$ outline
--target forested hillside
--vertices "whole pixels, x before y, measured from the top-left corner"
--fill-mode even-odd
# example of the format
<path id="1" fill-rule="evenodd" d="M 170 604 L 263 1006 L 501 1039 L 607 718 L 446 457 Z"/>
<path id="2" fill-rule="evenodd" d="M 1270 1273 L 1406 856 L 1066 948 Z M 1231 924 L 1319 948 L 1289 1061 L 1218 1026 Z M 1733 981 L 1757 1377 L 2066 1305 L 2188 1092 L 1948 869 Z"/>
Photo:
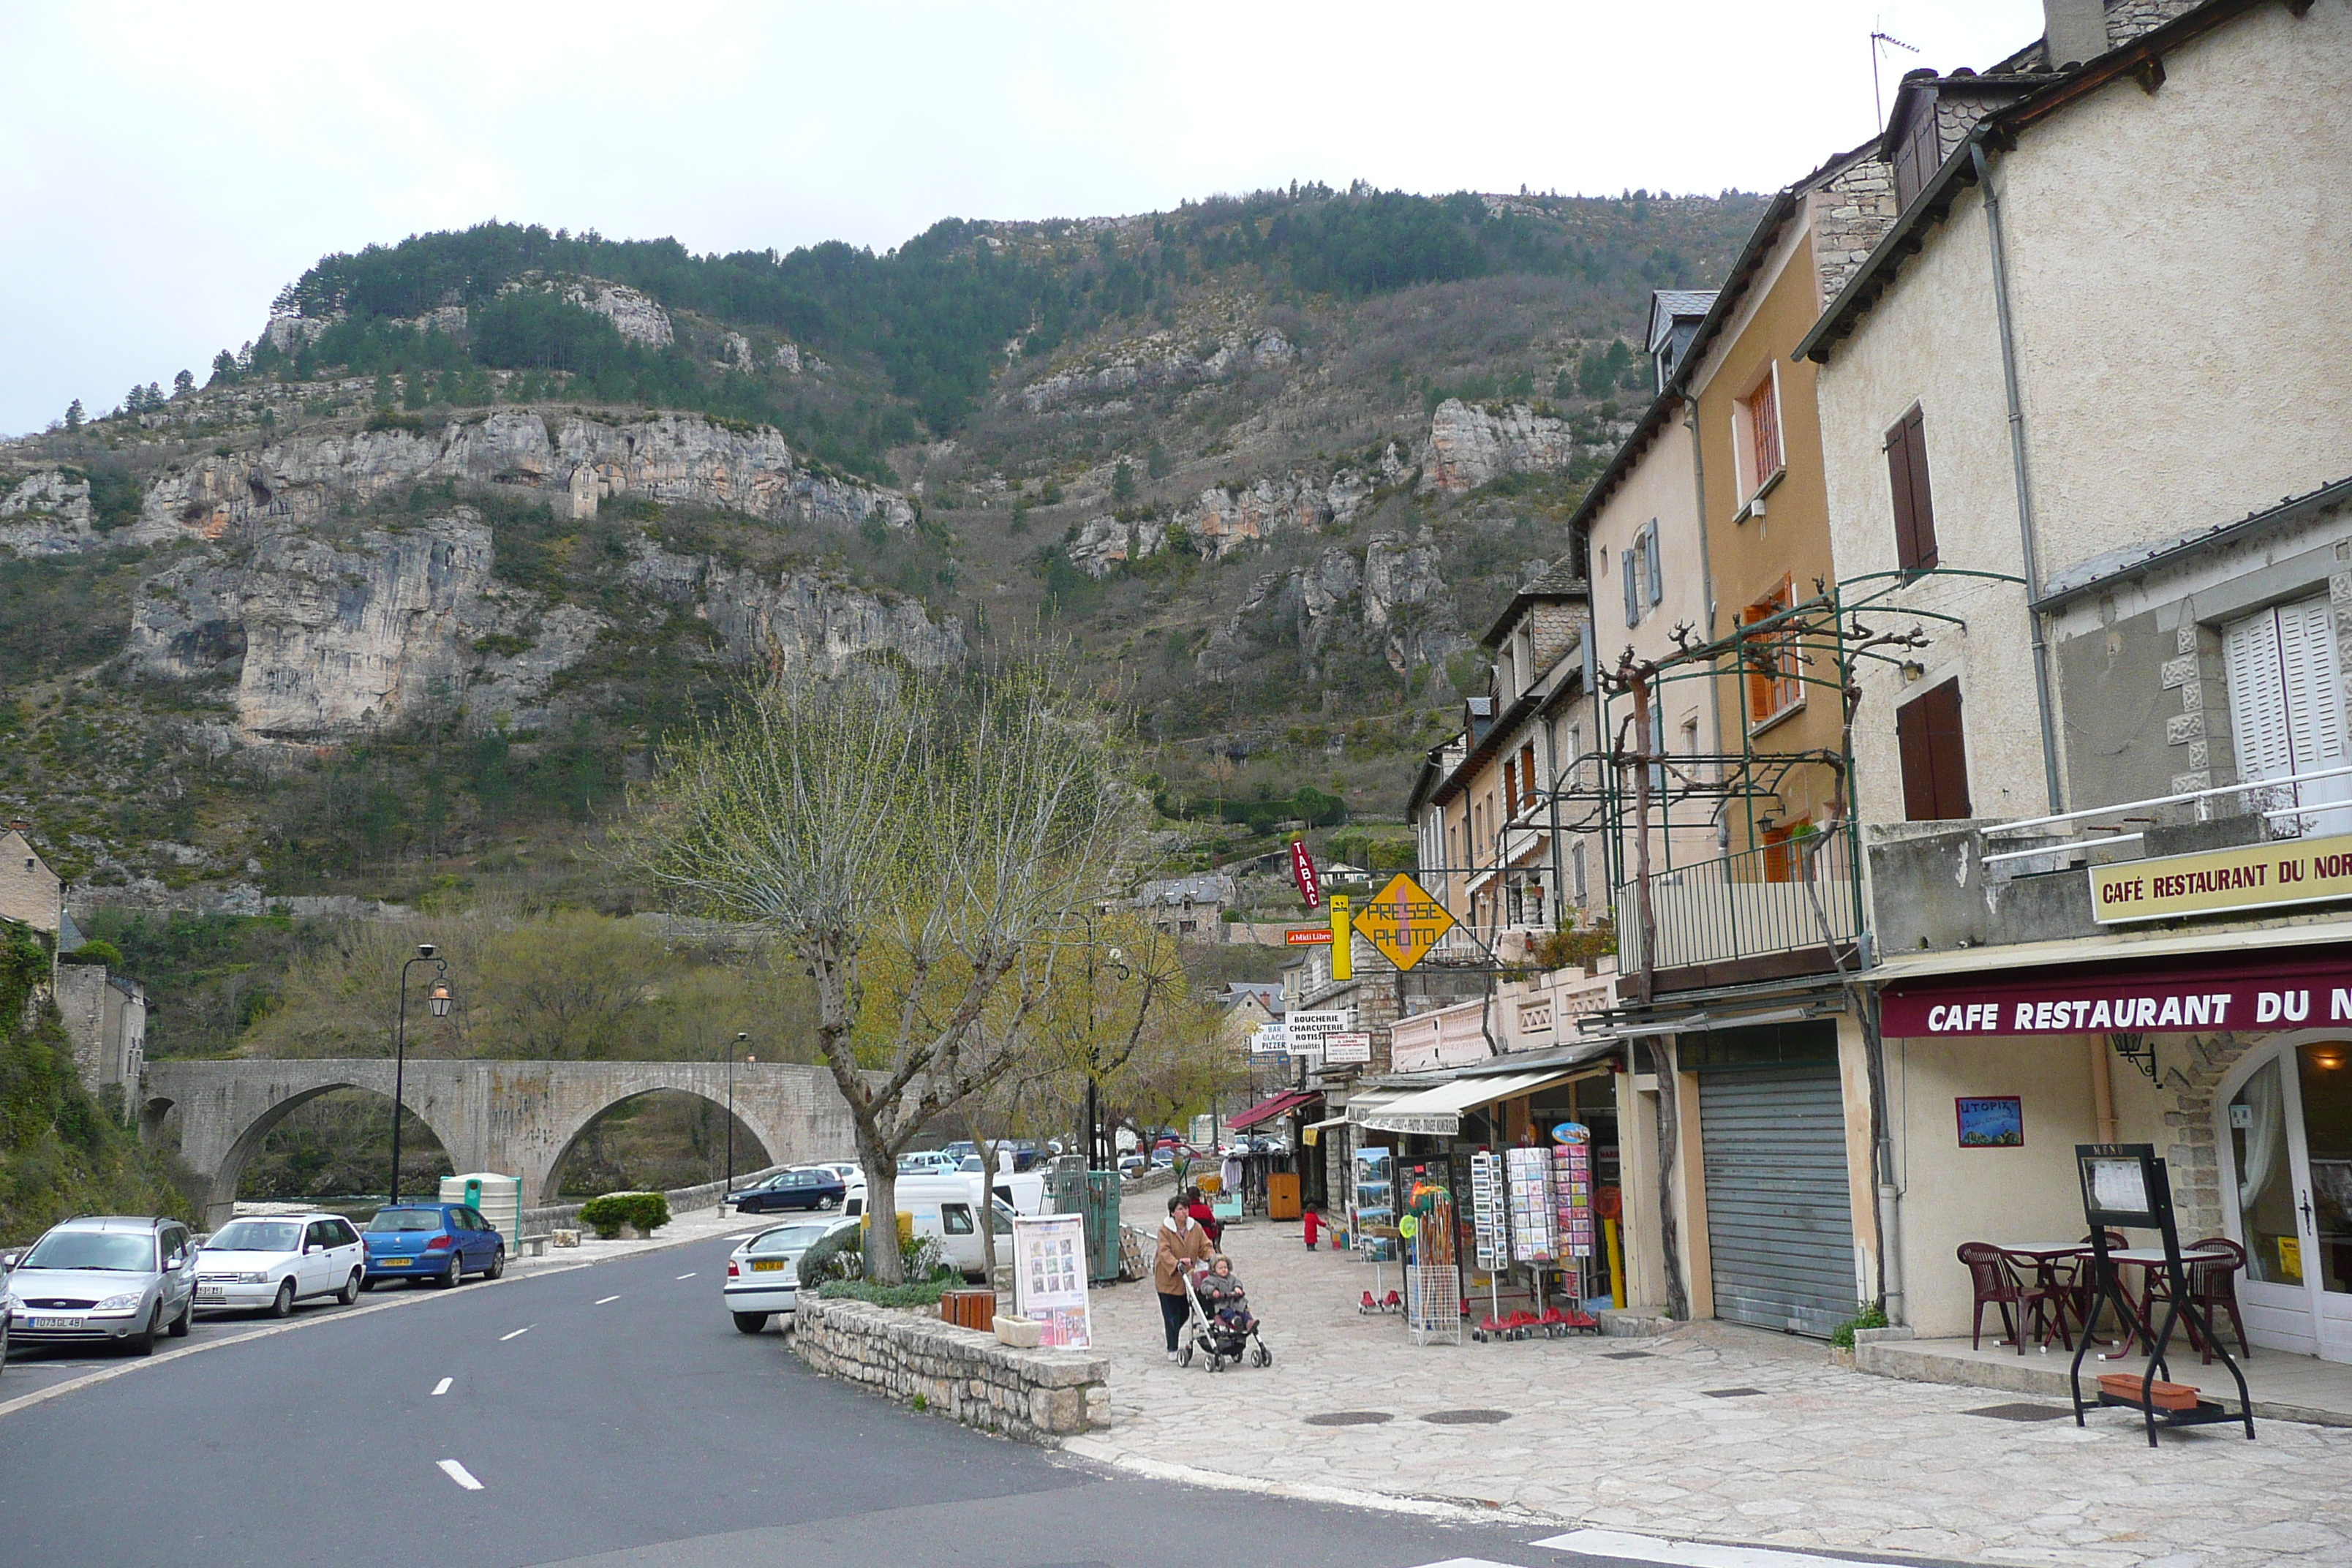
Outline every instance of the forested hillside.
<path id="1" fill-rule="evenodd" d="M 1136 713 L 1165 821 L 1149 872 L 1221 865 L 1269 847 L 1286 820 L 1379 839 L 1411 764 L 1481 675 L 1475 642 L 1513 588 L 1562 552 L 1564 517 L 1649 392 L 1638 336 L 1650 288 L 1711 285 L 1759 206 L 1755 197 L 1421 195 L 1305 185 L 1135 216 L 1037 223 L 946 222 L 882 255 L 842 245 L 730 254 L 498 223 L 326 257 L 285 288 L 252 342 L 0 448 L 0 809 L 26 822 L 82 910 L 177 1001 L 154 1018 L 151 1051 L 257 1047 L 299 966 L 363 900 L 631 911 L 643 901 L 601 846 L 662 737 L 721 700 L 733 672 L 773 659 L 837 662 L 873 651 L 933 663 L 1043 626 L 1080 644 L 1106 697 Z"/>

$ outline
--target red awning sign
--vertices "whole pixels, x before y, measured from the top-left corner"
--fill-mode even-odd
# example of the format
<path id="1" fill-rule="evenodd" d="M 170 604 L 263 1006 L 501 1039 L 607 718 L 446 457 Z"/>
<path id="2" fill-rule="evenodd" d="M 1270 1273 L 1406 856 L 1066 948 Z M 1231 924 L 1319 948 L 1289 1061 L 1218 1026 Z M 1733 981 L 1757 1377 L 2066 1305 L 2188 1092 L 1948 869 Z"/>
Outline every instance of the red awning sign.
<path id="1" fill-rule="evenodd" d="M 2260 1029 L 2352 1023 L 2352 955 L 2323 960 L 2205 971 L 2116 972 L 2084 965 L 2054 973 L 2048 979 L 2021 983 L 1990 975 L 1891 984 L 1883 994 L 1881 1033 L 1890 1037 L 2068 1035 L 2105 1032 L 2158 1033 Z"/>
<path id="2" fill-rule="evenodd" d="M 1286 945 L 1328 945 L 1333 942 L 1333 934 L 1329 927 L 1292 928 L 1286 931 L 1285 938 Z"/>
<path id="3" fill-rule="evenodd" d="M 1276 1095 L 1229 1118 L 1225 1124 L 1229 1131 L 1238 1131 L 1271 1120 L 1320 1097 L 1317 1091 L 1297 1091 L 1294 1090 Z"/>

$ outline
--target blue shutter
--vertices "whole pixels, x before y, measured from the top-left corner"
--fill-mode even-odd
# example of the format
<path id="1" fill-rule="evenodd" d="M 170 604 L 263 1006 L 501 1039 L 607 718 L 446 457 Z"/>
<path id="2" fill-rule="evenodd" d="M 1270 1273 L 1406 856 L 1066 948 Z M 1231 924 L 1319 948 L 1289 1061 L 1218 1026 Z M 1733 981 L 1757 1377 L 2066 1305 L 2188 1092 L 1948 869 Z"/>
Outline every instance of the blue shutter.
<path id="1" fill-rule="evenodd" d="M 1637 584 L 1638 547 L 1630 547 L 1621 552 L 1621 560 L 1624 602 L 1625 623 L 1628 627 L 1637 626 L 1641 617 L 1639 592 Z"/>
<path id="2" fill-rule="evenodd" d="M 1654 608 L 1662 601 L 1662 579 L 1657 523 L 1654 519 L 1645 531 L 1643 552 L 1646 576 L 1647 604 Z"/>

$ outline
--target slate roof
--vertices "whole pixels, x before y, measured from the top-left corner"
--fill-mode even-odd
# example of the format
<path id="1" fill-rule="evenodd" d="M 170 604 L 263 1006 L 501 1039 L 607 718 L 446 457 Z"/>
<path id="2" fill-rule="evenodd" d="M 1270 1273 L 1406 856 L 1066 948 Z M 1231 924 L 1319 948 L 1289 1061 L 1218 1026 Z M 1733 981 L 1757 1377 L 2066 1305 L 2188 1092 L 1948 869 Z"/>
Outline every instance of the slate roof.
<path id="1" fill-rule="evenodd" d="M 2331 507 L 2352 501 L 2352 476 L 2319 487 L 2303 496 L 2288 496 L 2273 506 L 2251 511 L 2244 517 L 2153 542 L 2137 543 L 2097 555 L 2052 574 L 2037 607 L 2053 607 L 2118 579 L 2169 564 L 2175 558 L 2200 553 L 2240 536 L 2304 520 Z"/>

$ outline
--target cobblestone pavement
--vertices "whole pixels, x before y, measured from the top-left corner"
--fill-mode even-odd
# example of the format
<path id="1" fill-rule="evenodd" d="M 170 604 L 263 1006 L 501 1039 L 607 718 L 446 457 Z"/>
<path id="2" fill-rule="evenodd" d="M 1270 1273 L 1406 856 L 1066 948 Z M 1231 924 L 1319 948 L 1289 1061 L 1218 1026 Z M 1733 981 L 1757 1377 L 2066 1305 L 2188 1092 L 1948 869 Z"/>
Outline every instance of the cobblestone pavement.
<path id="1" fill-rule="evenodd" d="M 2137 1420 L 2123 1411 L 2024 1424 L 1966 1414 L 2018 1395 L 1874 1377 L 1833 1367 L 1821 1344 L 1717 1323 L 1693 1324 L 1663 1338 L 1411 1345 L 1400 1318 L 1360 1316 L 1354 1306 L 1372 1270 L 1351 1253 L 1305 1252 L 1297 1226 L 1255 1221 L 1225 1236 L 1276 1361 L 1208 1373 L 1166 1363 L 1157 1304 L 1147 1281 L 1096 1293 L 1096 1342 L 1114 1356 L 1112 1426 L 1072 1447 L 1100 1459 L 1179 1465 L 1248 1483 L 1342 1489 L 1500 1507 L 1596 1528 L 1821 1550 L 1843 1549 L 2006 1563 L 2212 1568 L 2352 1563 L 2352 1430 L 2264 1422 L 2254 1443 L 2225 1426 L 2163 1435 L 2152 1452 Z M 1304 1416 L 1344 1411 L 1387 1412 L 1393 1419 L 1375 1425 L 1309 1426 Z M 1507 1410 L 1497 1425 L 1431 1424 L 1432 1412 Z M 1162 1202 L 1130 1205 L 1129 1224 L 1156 1226 Z"/>

